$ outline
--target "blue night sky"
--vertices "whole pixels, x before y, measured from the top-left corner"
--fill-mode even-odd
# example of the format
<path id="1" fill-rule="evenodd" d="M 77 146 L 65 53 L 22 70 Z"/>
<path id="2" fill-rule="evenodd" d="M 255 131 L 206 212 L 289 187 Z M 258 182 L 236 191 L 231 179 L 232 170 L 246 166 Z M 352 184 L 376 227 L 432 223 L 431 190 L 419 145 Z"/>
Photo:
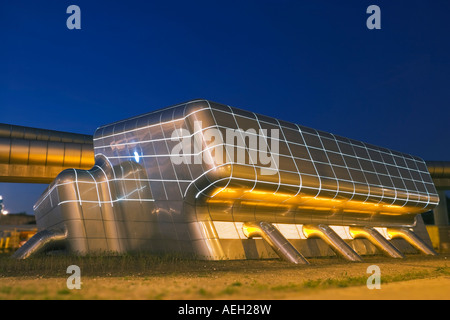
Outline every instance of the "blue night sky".
<path id="1" fill-rule="evenodd" d="M 449 136 L 450 102 L 450 1 L 346 1 L 295 1 L 283 0 L 233 1 L 119 1 L 51 0 L 31 1 L 17 0 L 0 2 L 0 122 L 11 124 L 88 134 L 93 134 L 98 126 L 196 98 L 204 98 L 411 154 L 430 160 L 450 160 Z M 32 212 L 32 206 L 46 186 L 0 183 L 0 190 L 8 210 Z M 68 30 L 66 8 L 73 3 L 81 8 L 81 30 Z M 366 8 L 373 3 L 381 8 L 381 30 L 368 30 Z"/>

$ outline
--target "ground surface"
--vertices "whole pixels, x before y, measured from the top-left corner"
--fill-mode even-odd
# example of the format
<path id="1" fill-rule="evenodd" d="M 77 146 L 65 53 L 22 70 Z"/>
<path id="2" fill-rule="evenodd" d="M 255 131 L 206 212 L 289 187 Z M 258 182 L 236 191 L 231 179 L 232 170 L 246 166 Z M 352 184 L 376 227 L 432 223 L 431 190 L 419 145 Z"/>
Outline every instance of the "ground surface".
<path id="1" fill-rule="evenodd" d="M 364 263 L 352 263 L 336 258 L 309 259 L 312 265 L 306 266 L 296 266 L 277 260 L 217 261 L 199 261 L 170 257 L 132 256 L 106 257 L 70 257 L 64 256 L 38 257 L 23 261 L 11 260 L 6 253 L 0 256 L 0 299 L 125 299 L 204 300 L 209 299 L 232 300 L 322 299 L 450 299 L 450 261 L 447 254 L 436 257 L 427 257 L 419 255 L 409 255 L 403 260 L 385 258 L 380 256 L 364 257 Z M 70 265 L 79 265 L 81 273 L 81 289 L 68 289 L 66 268 Z M 381 288 L 369 290 L 366 283 L 371 274 L 366 272 L 370 265 L 376 265 L 380 268 Z"/>

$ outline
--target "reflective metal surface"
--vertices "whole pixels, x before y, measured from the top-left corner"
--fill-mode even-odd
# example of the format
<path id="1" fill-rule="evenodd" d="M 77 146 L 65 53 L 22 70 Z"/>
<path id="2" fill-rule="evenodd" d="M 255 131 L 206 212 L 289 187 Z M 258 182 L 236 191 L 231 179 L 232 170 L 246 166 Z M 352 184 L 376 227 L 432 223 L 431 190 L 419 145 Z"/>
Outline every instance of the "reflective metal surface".
<path id="1" fill-rule="evenodd" d="M 37 233 L 15 252 L 12 257 L 18 259 L 25 259 L 29 257 L 33 254 L 39 253 L 49 249 L 64 248 L 65 242 L 67 235 L 66 230 L 50 229 L 52 230 L 43 230 Z"/>
<path id="2" fill-rule="evenodd" d="M 88 169 L 94 165 L 94 156 L 92 136 L 56 131 L 32 128 L 12 125 L 0 124 L 0 182 L 51 183 L 61 171 L 67 168 L 74 168 Z"/>
<path id="3" fill-rule="evenodd" d="M 373 228 L 365 227 L 359 227 L 353 226 L 349 228 L 351 236 L 356 239 L 359 238 L 364 238 L 368 239 L 372 243 L 381 251 L 389 256 L 393 258 L 404 258 L 404 255 L 392 244 L 377 231 Z"/>
<path id="4" fill-rule="evenodd" d="M 437 190 L 440 198 L 440 202 L 438 206 L 433 210 L 434 222 L 435 226 L 444 227 L 448 226 L 450 222 L 449 219 L 447 202 L 446 193 L 447 190 L 450 190 L 450 161 L 427 161 L 426 163 L 432 178 Z"/>
<path id="5" fill-rule="evenodd" d="M 413 232 L 410 230 L 406 228 L 388 228 L 387 231 L 390 237 L 393 238 L 400 238 L 405 240 L 420 252 L 421 252 L 427 255 L 437 255 L 433 248 L 428 245 Z"/>
<path id="6" fill-rule="evenodd" d="M 303 225 L 303 232 L 307 238 L 312 238 L 317 237 L 323 239 L 326 243 L 330 245 L 335 252 L 347 260 L 357 262 L 361 262 L 362 258 L 341 238 L 329 227 L 323 224 L 316 225 Z"/>
<path id="7" fill-rule="evenodd" d="M 286 261 L 296 264 L 310 264 L 281 233 L 274 226 L 269 223 L 260 221 L 258 222 L 250 222 L 244 223 L 243 227 L 243 231 L 245 235 L 249 238 L 258 237 L 262 237 L 281 258 Z"/>
<path id="8" fill-rule="evenodd" d="M 450 161 L 426 161 L 427 166 L 432 178 L 435 185 L 437 189 L 442 190 L 449 190 L 450 188 Z"/>
<path id="9" fill-rule="evenodd" d="M 191 254 L 203 259 L 239 259 L 271 256 L 274 252 L 259 241 L 248 239 L 236 225 L 261 221 L 276 228 L 286 240 L 296 233 L 299 238 L 290 242 L 299 251 L 313 256 L 327 254 L 322 240 L 309 239 L 296 230 L 302 225 L 306 225 L 336 250 L 350 260 L 359 261 L 359 256 L 329 226 L 396 227 L 413 227 L 416 223 L 416 216 L 433 208 L 439 200 L 425 162 L 416 157 L 224 105 L 204 100 L 195 100 L 97 128 L 94 137 L 95 165 L 89 170 L 68 169 L 60 173 L 36 203 L 35 210 L 38 227 L 44 229 L 67 228 L 67 250 L 80 253 L 140 251 Z M 237 238 L 230 238 L 228 234 L 235 234 Z M 274 251 L 283 249 L 276 245 Z"/>

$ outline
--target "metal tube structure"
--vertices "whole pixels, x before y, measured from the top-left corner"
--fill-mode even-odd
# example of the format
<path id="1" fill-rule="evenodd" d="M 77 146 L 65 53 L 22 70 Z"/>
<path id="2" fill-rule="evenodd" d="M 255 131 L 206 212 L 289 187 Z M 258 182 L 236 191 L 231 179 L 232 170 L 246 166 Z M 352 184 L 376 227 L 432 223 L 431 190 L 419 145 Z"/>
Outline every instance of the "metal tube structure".
<path id="1" fill-rule="evenodd" d="M 434 221 L 435 226 L 447 226 L 450 224 L 448 211 L 447 206 L 446 190 L 450 190 L 450 161 L 426 161 L 427 166 L 436 188 L 439 195 L 440 201 L 437 207 L 433 209 Z"/>
<path id="2" fill-rule="evenodd" d="M 16 125 L 4 124 L 0 123 L 0 138 L 16 139 L 31 140 L 46 141 L 59 142 L 65 142 L 85 144 L 92 144 L 92 136 L 88 135 L 72 133 L 60 131 L 43 129 L 22 126 Z"/>
<path id="3" fill-rule="evenodd" d="M 387 231 L 389 235 L 392 239 L 395 238 L 400 238 L 405 240 L 415 248 L 419 251 L 427 255 L 437 255 L 437 254 L 434 249 L 429 246 L 413 232 L 406 228 L 388 228 Z"/>
<path id="4" fill-rule="evenodd" d="M 446 190 L 438 190 L 439 198 L 440 196 L 440 201 L 437 207 L 433 209 L 434 223 L 434 225 L 439 226 L 446 226 L 450 225 L 446 194 Z"/>
<path id="5" fill-rule="evenodd" d="M 322 224 L 316 225 L 303 225 L 303 231 L 304 235 L 308 238 L 320 238 L 326 242 L 334 251 L 344 258 L 350 261 L 358 262 L 362 262 L 362 258 L 341 238 L 329 226 Z"/>
<path id="6" fill-rule="evenodd" d="M 52 230 L 43 230 L 37 233 L 15 252 L 11 257 L 19 260 L 28 258 L 32 255 L 42 252 L 49 249 L 63 246 L 67 237 L 67 230 Z"/>
<path id="7" fill-rule="evenodd" d="M 441 190 L 450 190 L 450 161 L 426 161 L 426 164 L 432 178 L 436 187 L 436 189 Z"/>
<path id="8" fill-rule="evenodd" d="M 309 262 L 304 258 L 302 254 L 295 249 L 292 245 L 281 233 L 278 229 L 271 224 L 267 222 L 261 221 L 256 222 L 248 222 L 244 223 L 243 227 L 243 231 L 245 235 L 249 238 L 258 237 L 262 237 L 270 246 L 283 260 L 296 264 L 309 264 Z"/>
<path id="9" fill-rule="evenodd" d="M 394 246 L 376 230 L 374 228 L 366 227 L 361 227 L 351 226 L 349 229 L 351 236 L 356 239 L 359 238 L 364 238 L 369 240 L 373 244 L 380 250 L 384 253 L 393 258 L 404 258 L 404 255 Z"/>
<path id="10" fill-rule="evenodd" d="M 0 182 L 37 183 L 50 183 L 63 170 L 69 168 L 89 169 L 95 164 L 92 136 L 88 135 L 70 133 L 58 131 L 40 129 L 4 124 L 0 124 Z"/>

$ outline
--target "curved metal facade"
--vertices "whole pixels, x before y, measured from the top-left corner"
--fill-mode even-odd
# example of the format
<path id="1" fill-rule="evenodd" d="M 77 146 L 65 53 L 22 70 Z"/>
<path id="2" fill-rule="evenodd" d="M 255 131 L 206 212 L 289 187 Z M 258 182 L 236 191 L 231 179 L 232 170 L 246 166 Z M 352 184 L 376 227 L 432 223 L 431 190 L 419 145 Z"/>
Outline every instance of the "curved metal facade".
<path id="1" fill-rule="evenodd" d="M 359 256 L 349 254 L 349 249 L 371 254 L 377 250 L 367 240 L 353 240 L 353 249 L 338 239 L 353 239 L 349 230 L 350 226 L 374 228 L 388 237 L 387 229 L 414 227 L 416 215 L 433 208 L 440 201 L 425 162 L 420 158 L 235 108 L 204 100 L 195 100 L 97 128 L 94 137 L 95 166 L 88 171 L 72 169 L 62 171 L 35 205 L 36 218 L 40 229 L 66 230 L 68 248 L 75 252 L 112 251 L 117 252 L 136 251 L 192 253 L 207 259 L 270 257 L 274 252 L 263 243 L 247 238 L 243 231 L 244 224 L 264 222 L 274 226 L 301 251 L 307 255 L 322 255 L 328 252 L 327 241 L 344 256 Z M 305 224 L 309 230 L 328 230 L 323 236 L 324 241 L 314 239 L 319 232 L 311 233 L 302 229 Z"/>

